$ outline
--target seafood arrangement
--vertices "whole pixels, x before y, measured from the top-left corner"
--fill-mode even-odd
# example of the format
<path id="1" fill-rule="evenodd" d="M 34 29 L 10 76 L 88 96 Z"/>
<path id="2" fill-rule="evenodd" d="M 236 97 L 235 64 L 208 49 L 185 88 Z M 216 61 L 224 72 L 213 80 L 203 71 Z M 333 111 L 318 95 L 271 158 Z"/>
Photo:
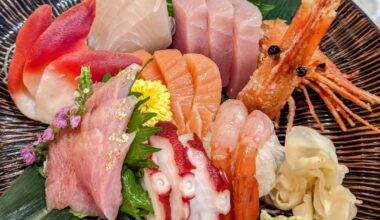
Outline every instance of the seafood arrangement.
<path id="1" fill-rule="evenodd" d="M 379 129 L 349 109 L 339 98 L 342 97 L 369 111 L 372 105 L 380 104 L 380 98 L 355 86 L 349 80 L 361 73 L 343 74 L 318 47 L 336 15 L 340 0 L 303 0 L 290 25 L 279 19 L 263 21 L 259 7 L 246 0 L 171 0 L 175 17 L 170 17 L 165 0 L 110 0 L 85 0 L 53 19 L 51 5 L 42 5 L 29 17 L 18 33 L 15 52 L 8 70 L 8 90 L 19 110 L 28 117 L 49 125 L 37 140 L 20 151 L 25 163 L 38 170 L 43 179 L 47 212 L 58 210 L 76 218 L 97 217 L 104 219 L 191 219 L 195 220 L 228 219 L 272 219 L 263 209 L 260 216 L 260 200 L 283 210 L 292 210 L 294 216 L 288 219 L 352 219 L 356 216 L 359 200 L 341 183 L 349 168 L 339 164 L 334 145 L 330 140 L 311 128 L 293 126 L 296 105 L 291 93 L 296 90 L 303 91 L 311 114 L 323 132 L 324 128 L 314 110 L 307 88 L 311 88 L 321 97 L 343 131 L 348 130 L 342 118 L 355 127 L 354 119 L 380 134 Z M 286 103 L 289 107 L 286 141 L 283 147 L 276 135 L 275 126 Z M 0 217 L 20 219 L 29 218 L 28 213 L 22 214 L 8 210 Z M 221 103 L 223 89 L 230 99 Z"/>

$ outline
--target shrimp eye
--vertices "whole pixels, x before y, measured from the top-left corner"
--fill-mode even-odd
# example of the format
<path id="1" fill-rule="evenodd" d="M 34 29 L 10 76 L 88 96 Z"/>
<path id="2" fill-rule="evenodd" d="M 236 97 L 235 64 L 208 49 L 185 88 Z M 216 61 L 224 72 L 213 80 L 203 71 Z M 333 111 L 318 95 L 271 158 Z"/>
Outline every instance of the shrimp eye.
<path id="1" fill-rule="evenodd" d="M 300 77 L 304 77 L 307 73 L 307 68 L 303 66 L 298 66 L 296 69 L 297 75 Z"/>
<path id="2" fill-rule="evenodd" d="M 317 65 L 316 69 L 317 67 L 317 70 L 321 71 L 325 71 L 326 65 L 325 63 L 320 63 L 322 64 Z"/>
<path id="3" fill-rule="evenodd" d="M 268 54 L 272 56 L 277 54 L 281 52 L 281 51 L 280 47 L 276 45 L 271 45 L 273 46 L 270 46 L 268 50 Z"/>

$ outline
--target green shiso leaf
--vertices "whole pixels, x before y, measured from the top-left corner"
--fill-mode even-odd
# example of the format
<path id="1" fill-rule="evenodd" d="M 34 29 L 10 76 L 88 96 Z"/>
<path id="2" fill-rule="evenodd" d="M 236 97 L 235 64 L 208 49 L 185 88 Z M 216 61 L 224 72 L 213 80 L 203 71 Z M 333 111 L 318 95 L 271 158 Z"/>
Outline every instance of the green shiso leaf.
<path id="1" fill-rule="evenodd" d="M 258 6 L 258 7 L 262 13 L 264 21 L 265 20 L 275 19 L 277 18 L 282 19 L 287 21 L 287 23 L 291 23 L 290 22 L 300 6 L 301 0 L 248 0 L 252 3 Z"/>
<path id="2" fill-rule="evenodd" d="M 139 110 L 139 107 L 146 102 L 149 98 L 149 97 L 145 99 L 140 101 L 136 104 L 135 109 L 132 114 L 128 127 L 127 132 L 130 133 L 136 132 L 136 136 L 131 145 L 126 158 L 125 162 L 128 167 L 133 168 L 156 168 L 157 166 L 150 160 L 147 158 L 153 153 L 159 151 L 159 149 L 152 147 L 147 145 L 146 142 L 151 136 L 160 131 L 160 129 L 156 127 L 148 127 L 144 126 L 145 121 L 146 122 L 156 115 L 155 113 L 144 113 Z M 132 95 L 138 96 L 142 95 L 137 93 Z"/>
<path id="3" fill-rule="evenodd" d="M 101 82 L 105 83 L 109 81 L 112 77 L 113 76 L 109 73 L 105 73 L 107 74 L 104 74 Z"/>
<path id="4" fill-rule="evenodd" d="M 141 217 L 153 212 L 153 208 L 148 194 L 142 187 L 138 180 L 133 171 L 125 167 L 124 166 L 122 173 L 122 185 L 123 203 L 119 211 L 126 213 L 134 218 L 138 220 L 142 219 Z"/>
<path id="5" fill-rule="evenodd" d="M 169 16 L 173 16 L 172 17 L 174 16 L 173 10 L 173 7 L 172 0 L 167 0 L 167 7 Z"/>
<path id="6" fill-rule="evenodd" d="M 267 13 L 275 8 L 275 6 L 271 4 L 267 3 L 264 3 L 260 0 L 250 0 L 248 1 L 256 5 L 260 10 L 263 15 L 263 16 Z"/>
<path id="7" fill-rule="evenodd" d="M 74 216 L 80 219 L 83 219 L 88 216 L 86 213 L 78 212 L 72 209 L 70 209 L 69 212 Z"/>
<path id="8" fill-rule="evenodd" d="M 45 198 L 45 179 L 39 175 L 38 168 L 35 166 L 26 169 L 24 172 L 0 198 L 0 219 L 10 219 L 14 220 L 29 219 L 55 219 L 59 220 L 72 219 L 78 219 L 70 213 L 68 209 L 60 210 L 54 210 L 48 211 L 46 207 Z"/>

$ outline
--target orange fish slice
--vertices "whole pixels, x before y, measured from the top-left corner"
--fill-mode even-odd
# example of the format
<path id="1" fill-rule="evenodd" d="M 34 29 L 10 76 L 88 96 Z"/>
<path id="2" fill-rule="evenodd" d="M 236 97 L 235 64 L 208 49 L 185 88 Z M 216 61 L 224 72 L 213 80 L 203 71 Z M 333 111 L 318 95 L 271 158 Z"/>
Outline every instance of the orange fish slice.
<path id="1" fill-rule="evenodd" d="M 185 54 L 184 57 L 188 66 L 189 70 L 192 75 L 194 87 L 194 96 L 192 105 L 191 114 L 188 123 L 190 130 L 195 133 L 200 137 L 205 137 L 210 130 L 210 126 L 215 117 L 217 111 L 219 107 L 221 98 L 222 84 L 219 70 L 216 64 L 212 60 L 205 56 L 200 54 Z"/>
<path id="2" fill-rule="evenodd" d="M 153 56 L 164 78 L 167 88 L 170 93 L 171 105 L 171 110 L 173 114 L 173 119 L 178 128 L 179 134 L 183 134 L 189 131 L 186 125 L 186 123 L 190 117 L 191 110 L 194 94 L 193 82 L 191 73 L 189 72 L 187 64 L 181 53 L 178 50 L 172 49 L 168 50 L 156 51 Z"/>
<path id="3" fill-rule="evenodd" d="M 147 62 L 149 62 L 147 65 L 140 74 L 140 77 L 145 80 L 159 80 L 164 83 L 165 83 L 164 79 L 158 66 L 155 60 L 149 60 L 154 57 L 148 52 L 142 49 L 137 51 L 136 51 L 132 54 L 134 55 L 141 59 L 143 63 L 143 67 Z"/>

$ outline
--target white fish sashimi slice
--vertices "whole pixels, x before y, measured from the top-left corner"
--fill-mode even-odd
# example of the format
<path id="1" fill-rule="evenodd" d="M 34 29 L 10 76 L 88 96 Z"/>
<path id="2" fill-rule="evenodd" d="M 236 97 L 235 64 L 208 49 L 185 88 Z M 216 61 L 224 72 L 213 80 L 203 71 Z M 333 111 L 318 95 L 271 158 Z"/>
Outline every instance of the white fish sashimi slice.
<path id="1" fill-rule="evenodd" d="M 172 43 L 171 29 L 171 25 L 166 6 L 166 0 L 107 0 L 109 1 L 98 0 L 97 11 L 97 15 L 91 30 L 89 41 L 90 48 L 100 50 L 108 50 L 126 52 L 131 52 L 140 49 L 144 49 L 150 52 L 161 49 L 167 48 Z"/>
<path id="2" fill-rule="evenodd" d="M 232 64 L 233 52 L 233 37 L 234 15 L 233 7 L 231 3 L 227 0 L 207 0 L 208 14 L 208 29 L 209 33 L 210 55 L 211 59 L 213 59 L 218 66 L 221 74 L 222 82 L 222 86 L 225 87 L 227 86 L 230 78 L 230 72 Z"/>
<path id="3" fill-rule="evenodd" d="M 249 80 L 249 78 L 257 67 L 257 61 L 259 53 L 259 41 L 261 29 L 262 17 L 260 10 L 254 5 L 244 0 L 229 0 L 232 4 L 234 8 L 234 33 L 233 42 L 234 48 L 233 57 L 233 61 L 230 78 L 230 82 L 227 88 L 227 95 L 231 98 L 235 98 L 238 93 L 246 85 Z"/>
<path id="4" fill-rule="evenodd" d="M 168 17 L 167 7 L 165 1 L 155 1 L 155 5 L 153 1 L 151 6 L 152 10 L 148 15 L 144 17 L 136 24 L 129 30 L 128 36 L 118 40 L 117 46 L 115 50 L 120 51 L 126 51 L 125 47 L 127 46 L 127 50 L 134 51 L 143 48 L 147 51 L 152 53 L 157 50 L 167 48 L 172 42 L 171 36 L 167 30 L 171 29 L 171 25 Z M 145 6 L 140 1 L 138 6 L 141 11 L 146 10 Z M 168 18 L 168 19 L 161 19 L 163 18 Z"/>
<path id="5" fill-rule="evenodd" d="M 173 0 L 173 5 L 174 13 L 176 24 L 176 33 L 174 37 L 173 48 L 179 49 L 183 53 L 200 53 L 206 56 L 209 56 L 208 22 L 208 11 L 207 7 L 206 0 Z"/>
<path id="6" fill-rule="evenodd" d="M 105 43 L 107 39 L 112 38 L 114 33 L 111 31 L 114 26 L 110 25 L 109 21 L 117 21 L 121 13 L 127 9 L 135 0 L 126 0 L 112 1 L 119 4 L 109 4 L 110 1 L 98 0 L 96 2 L 96 14 L 95 19 L 92 25 L 89 37 L 89 45 L 92 49 L 97 50 L 101 50 L 99 49 L 106 47 Z"/>

